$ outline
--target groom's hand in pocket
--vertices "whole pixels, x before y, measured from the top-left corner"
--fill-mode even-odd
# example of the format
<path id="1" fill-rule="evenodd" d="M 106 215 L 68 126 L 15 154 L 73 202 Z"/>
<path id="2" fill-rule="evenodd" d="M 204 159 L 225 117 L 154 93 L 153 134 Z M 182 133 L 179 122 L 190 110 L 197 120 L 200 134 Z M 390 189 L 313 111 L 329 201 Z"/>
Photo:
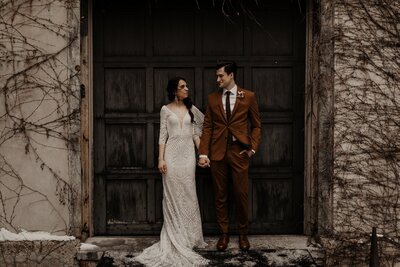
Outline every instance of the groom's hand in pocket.
<path id="1" fill-rule="evenodd" d="M 238 154 L 241 154 L 246 153 L 250 159 L 254 154 L 254 151 L 252 150 L 243 150 Z"/>

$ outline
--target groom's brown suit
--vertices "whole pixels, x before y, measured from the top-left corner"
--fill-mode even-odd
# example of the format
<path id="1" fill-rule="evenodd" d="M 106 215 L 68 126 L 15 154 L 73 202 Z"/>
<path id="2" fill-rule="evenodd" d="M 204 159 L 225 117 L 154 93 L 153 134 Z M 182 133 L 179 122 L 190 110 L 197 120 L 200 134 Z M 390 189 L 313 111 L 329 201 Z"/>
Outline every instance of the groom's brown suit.
<path id="1" fill-rule="evenodd" d="M 238 87 L 237 89 L 238 95 L 229 120 L 228 122 L 222 103 L 222 90 L 212 93 L 208 97 L 208 103 L 205 115 L 201 140 L 199 150 L 199 155 L 207 155 L 211 161 L 211 170 L 213 178 L 216 202 L 216 210 L 217 220 L 221 233 L 227 233 L 229 224 L 228 215 L 228 204 L 227 206 L 229 169 L 231 169 L 232 175 L 232 181 L 236 203 L 237 217 L 239 223 L 239 227 L 242 233 L 247 233 L 248 223 L 248 177 L 249 157 L 247 153 L 239 153 L 245 149 L 257 151 L 260 142 L 261 132 L 261 125 L 260 116 L 255 94 L 251 91 Z M 229 130 L 236 139 L 231 145 L 228 141 Z"/>

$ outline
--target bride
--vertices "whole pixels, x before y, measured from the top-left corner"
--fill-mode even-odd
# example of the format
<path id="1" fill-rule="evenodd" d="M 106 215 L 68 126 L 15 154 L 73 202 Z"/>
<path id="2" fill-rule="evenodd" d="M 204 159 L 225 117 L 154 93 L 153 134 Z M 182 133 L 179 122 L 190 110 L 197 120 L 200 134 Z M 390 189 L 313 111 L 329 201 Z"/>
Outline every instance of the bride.
<path id="1" fill-rule="evenodd" d="M 158 168 L 163 177 L 163 210 L 164 222 L 160 236 L 160 241 L 147 248 L 134 259 L 147 266 L 202 266 L 207 265 L 209 261 L 194 251 L 194 247 L 201 248 L 207 246 L 203 238 L 200 214 L 196 191 L 195 173 L 196 159 L 194 146 L 199 147 L 201 131 L 204 116 L 192 103 L 188 95 L 187 81 L 181 77 L 176 77 L 169 80 L 167 88 L 170 103 L 161 107 L 160 116 L 159 159 Z"/>

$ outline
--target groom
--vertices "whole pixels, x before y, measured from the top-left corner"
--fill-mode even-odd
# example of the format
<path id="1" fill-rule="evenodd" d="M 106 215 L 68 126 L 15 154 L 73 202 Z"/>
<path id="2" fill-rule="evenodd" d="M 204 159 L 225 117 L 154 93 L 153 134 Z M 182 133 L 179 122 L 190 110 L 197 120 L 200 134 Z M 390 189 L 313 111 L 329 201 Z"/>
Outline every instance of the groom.
<path id="1" fill-rule="evenodd" d="M 210 166 L 214 184 L 217 221 L 221 234 L 216 246 L 219 251 L 224 251 L 227 247 L 229 242 L 228 229 L 229 224 L 228 215 L 228 179 L 232 179 L 236 207 L 237 219 L 239 223 L 239 246 L 241 250 L 247 251 L 250 247 L 247 236 L 248 230 L 248 176 L 249 160 L 256 152 L 260 142 L 261 130 L 260 116 L 255 94 L 248 90 L 238 87 L 235 82 L 237 67 L 234 61 L 219 62 L 216 67 L 217 83 L 220 89 L 208 95 L 208 103 L 205 115 L 201 140 L 199 150 L 199 160 L 198 164 L 202 167 Z"/>

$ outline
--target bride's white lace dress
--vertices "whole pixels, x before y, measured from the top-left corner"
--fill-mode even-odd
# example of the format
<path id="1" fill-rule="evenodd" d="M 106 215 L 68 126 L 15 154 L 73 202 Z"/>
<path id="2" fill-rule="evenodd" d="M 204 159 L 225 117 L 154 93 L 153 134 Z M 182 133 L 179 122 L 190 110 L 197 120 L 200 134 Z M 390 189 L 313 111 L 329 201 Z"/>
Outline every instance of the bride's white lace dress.
<path id="1" fill-rule="evenodd" d="M 167 172 L 163 176 L 163 200 L 162 205 L 163 209 L 164 221 L 160 236 L 159 242 L 147 248 L 138 256 L 134 259 L 139 262 L 148 266 L 202 266 L 207 265 L 208 260 L 204 258 L 193 250 L 194 247 L 202 247 L 207 246 L 203 238 L 201 220 L 196 190 L 195 173 L 196 159 L 195 152 L 194 139 L 201 135 L 201 130 L 204 116 L 194 105 L 191 109 L 194 115 L 195 122 L 191 123 L 190 113 L 186 113 L 182 120 L 172 111 L 167 106 L 163 106 L 160 112 L 160 133 L 159 144 L 166 144 L 164 157 L 167 167 Z"/>

